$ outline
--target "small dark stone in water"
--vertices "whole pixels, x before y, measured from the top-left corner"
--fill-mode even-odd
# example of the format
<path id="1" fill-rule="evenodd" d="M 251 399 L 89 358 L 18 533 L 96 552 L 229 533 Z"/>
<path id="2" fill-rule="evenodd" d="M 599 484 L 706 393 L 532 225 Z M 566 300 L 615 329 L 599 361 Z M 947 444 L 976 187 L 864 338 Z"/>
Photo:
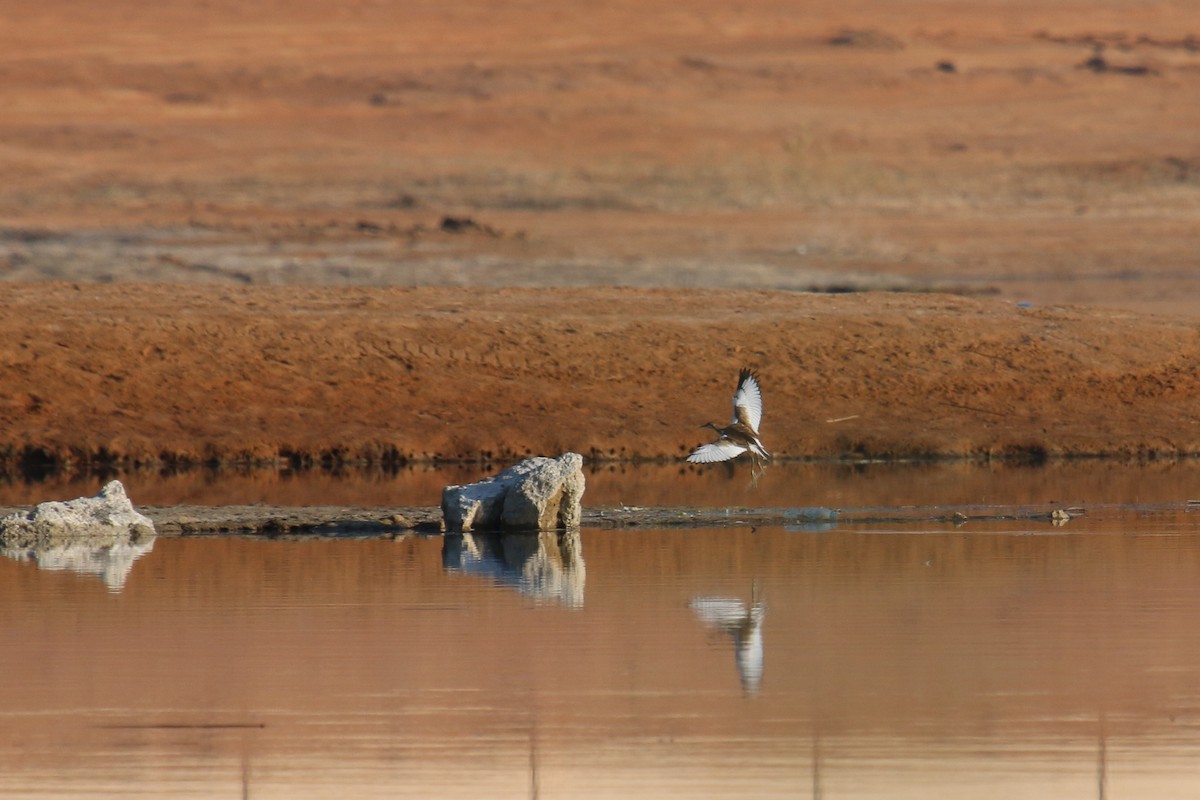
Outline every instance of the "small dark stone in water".
<path id="1" fill-rule="evenodd" d="M 386 203 L 386 207 L 398 209 L 409 209 L 418 207 L 420 204 L 419 200 L 414 195 L 408 194 L 401 194 Z"/>
<path id="2" fill-rule="evenodd" d="M 902 49 L 904 45 L 900 40 L 884 32 L 871 29 L 844 29 L 827 39 L 827 43 L 832 46 L 843 47 L 854 47 L 867 49 L 894 50 Z"/>
<path id="3" fill-rule="evenodd" d="M 456 233 L 479 228 L 479 224 L 469 217 L 462 217 L 444 216 L 440 223 L 440 229 L 445 232 Z"/>
<path id="4" fill-rule="evenodd" d="M 1079 68 L 1091 70 L 1096 73 L 1112 72 L 1113 73 L 1134 76 L 1156 75 L 1158 71 L 1143 65 L 1113 65 L 1103 55 L 1103 46 L 1097 46 L 1090 58 L 1079 64 Z"/>

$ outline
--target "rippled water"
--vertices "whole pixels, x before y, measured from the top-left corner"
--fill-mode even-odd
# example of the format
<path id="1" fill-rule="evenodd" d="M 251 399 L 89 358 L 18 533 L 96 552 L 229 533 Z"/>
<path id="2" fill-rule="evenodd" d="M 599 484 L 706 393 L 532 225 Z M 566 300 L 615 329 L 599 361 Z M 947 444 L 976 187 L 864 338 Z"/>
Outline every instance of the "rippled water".
<path id="1" fill-rule="evenodd" d="M 0 797 L 731 797 L 919 798 L 1196 797 L 1200 787 L 1200 512 L 1181 504 L 1101 510 L 1057 528 L 1045 522 L 836 527 L 819 533 L 778 529 L 585 530 L 577 537 L 289 541 L 159 538 L 114 576 L 57 565 L 0 558 Z"/>

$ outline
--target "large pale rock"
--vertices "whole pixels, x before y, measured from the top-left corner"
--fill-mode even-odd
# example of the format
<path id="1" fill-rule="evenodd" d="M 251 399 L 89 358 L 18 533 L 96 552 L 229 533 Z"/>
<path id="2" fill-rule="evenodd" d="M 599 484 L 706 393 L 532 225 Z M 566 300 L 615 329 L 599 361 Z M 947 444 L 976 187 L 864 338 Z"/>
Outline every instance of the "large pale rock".
<path id="1" fill-rule="evenodd" d="M 472 484 L 444 487 L 442 509 L 447 532 L 484 531 L 528 531 L 578 528 L 581 516 L 581 502 L 585 487 L 582 456 L 576 453 L 564 453 L 557 458 L 537 457 L 527 459 L 494 476 Z"/>
<path id="2" fill-rule="evenodd" d="M 119 480 L 112 480 L 94 497 L 62 502 L 57 501 L 41 503 L 30 512 L 13 514 L 0 520 L 0 543 L 9 548 L 27 548 L 83 542 L 98 545 L 137 543 L 155 535 L 154 522 L 135 510 Z"/>

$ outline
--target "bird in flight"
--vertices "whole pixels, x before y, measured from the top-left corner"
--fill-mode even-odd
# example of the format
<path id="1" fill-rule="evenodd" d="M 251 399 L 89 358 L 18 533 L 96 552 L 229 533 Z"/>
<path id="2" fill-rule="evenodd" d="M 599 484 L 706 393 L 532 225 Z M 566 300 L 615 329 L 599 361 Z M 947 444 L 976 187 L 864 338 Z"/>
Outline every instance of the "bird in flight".
<path id="1" fill-rule="evenodd" d="M 756 467 L 761 475 L 763 464 L 772 458 L 763 445 L 758 432 L 762 414 L 761 390 L 756 376 L 750 369 L 744 368 L 740 371 L 738 386 L 733 399 L 734 417 L 729 425 L 720 427 L 711 422 L 704 423 L 701 427 L 710 427 L 721 437 L 715 441 L 696 448 L 687 458 L 687 462 L 698 463 L 723 462 L 737 457 L 746 452 L 750 453 L 753 471 Z"/>

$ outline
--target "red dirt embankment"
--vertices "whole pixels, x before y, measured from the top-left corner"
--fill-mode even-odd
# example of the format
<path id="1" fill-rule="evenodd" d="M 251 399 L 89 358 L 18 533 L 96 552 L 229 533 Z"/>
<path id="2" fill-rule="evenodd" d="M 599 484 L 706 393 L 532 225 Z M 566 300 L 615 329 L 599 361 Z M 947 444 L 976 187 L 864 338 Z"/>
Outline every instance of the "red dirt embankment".
<path id="1" fill-rule="evenodd" d="M 1200 332 L 1194 322 L 1072 307 L 1022 308 L 1003 300 L 934 295 L 788 293 L 610 289 L 510 290 L 116 286 L 56 284 L 10 284 L 0 325 L 0 450 L 8 460 L 149 461 L 486 459 L 571 450 L 613 459 L 677 458 L 708 437 L 698 424 L 726 419 L 739 366 L 759 369 L 765 398 L 763 437 L 772 451 L 784 457 L 1169 454 L 1200 453 Z"/>
<path id="2" fill-rule="evenodd" d="M 0 3 L 0 462 L 495 458 L 572 449 L 607 458 L 678 457 L 706 438 L 698 423 L 726 418 L 738 367 L 759 368 L 767 404 L 762 436 L 786 457 L 1197 452 L 1200 211 L 1200 61 L 1197 4 L 1013 0 L 784 2 L 609 2 L 563 11 L 559 3 L 432 3 L 212 2 Z M 990 298 L 744 292 L 815 287 L 994 292 Z"/>

